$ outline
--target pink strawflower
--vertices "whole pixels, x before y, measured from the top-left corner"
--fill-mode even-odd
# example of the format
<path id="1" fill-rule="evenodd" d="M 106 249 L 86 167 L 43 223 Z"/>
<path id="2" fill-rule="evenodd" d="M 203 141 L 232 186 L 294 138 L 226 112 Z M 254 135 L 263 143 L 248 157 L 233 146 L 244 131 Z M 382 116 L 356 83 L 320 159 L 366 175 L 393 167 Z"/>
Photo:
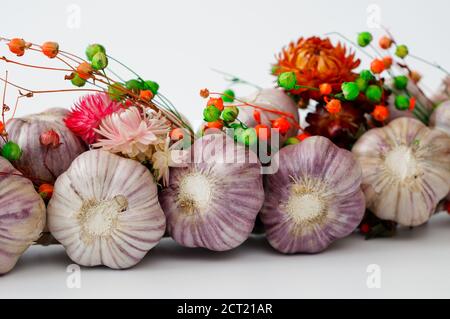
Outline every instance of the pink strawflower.
<path id="1" fill-rule="evenodd" d="M 121 104 L 110 99 L 110 97 L 105 93 L 97 93 L 95 94 L 85 95 L 76 103 L 65 119 L 65 123 L 68 128 L 77 135 L 81 137 L 86 143 L 91 144 L 97 141 L 98 136 L 95 131 L 99 126 L 102 120 L 107 116 L 121 109 Z"/>
<path id="2" fill-rule="evenodd" d="M 144 116 L 141 109 L 133 106 L 120 112 L 114 113 L 107 116 L 103 119 L 98 129 L 94 131 L 105 138 L 99 138 L 97 143 L 92 146 L 96 147 L 100 147 L 107 151 L 114 153 L 120 153 L 134 159 L 142 160 L 151 158 L 155 145 L 164 141 L 169 131 L 169 126 L 166 119 L 159 114 L 153 112 Z"/>

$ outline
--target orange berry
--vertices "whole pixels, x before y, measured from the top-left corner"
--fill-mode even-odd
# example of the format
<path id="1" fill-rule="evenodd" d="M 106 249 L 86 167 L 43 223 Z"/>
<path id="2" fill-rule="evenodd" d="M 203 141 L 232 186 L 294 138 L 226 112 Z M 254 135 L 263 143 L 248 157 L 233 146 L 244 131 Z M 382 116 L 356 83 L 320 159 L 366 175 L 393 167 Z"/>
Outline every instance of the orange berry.
<path id="1" fill-rule="evenodd" d="M 256 110 L 254 110 L 253 113 L 254 120 L 259 124 L 261 123 L 261 118 L 260 111 Z"/>
<path id="2" fill-rule="evenodd" d="M 92 66 L 87 62 L 82 62 L 77 68 L 77 70 L 76 70 L 80 78 L 87 80 L 90 78 L 93 71 Z"/>
<path id="3" fill-rule="evenodd" d="M 54 186 L 50 184 L 43 184 L 41 185 L 40 185 L 38 190 L 40 194 L 45 194 L 45 198 L 51 198 L 52 194 L 53 194 Z"/>
<path id="4" fill-rule="evenodd" d="M 307 133 L 308 132 L 304 132 L 302 133 L 298 135 L 297 134 L 297 139 L 299 139 L 301 141 L 305 140 L 307 138 L 311 137 L 311 134 Z"/>
<path id="5" fill-rule="evenodd" d="M 267 125 L 259 124 L 255 126 L 255 130 L 257 135 L 260 140 L 267 140 L 270 138 L 271 134 L 270 129 Z"/>
<path id="6" fill-rule="evenodd" d="M 391 56 L 385 56 L 382 61 L 383 61 L 385 68 L 385 69 L 389 69 L 392 65 L 393 64 L 393 60 Z"/>
<path id="7" fill-rule="evenodd" d="M 12 38 L 8 44 L 10 51 L 18 56 L 20 56 L 24 55 L 25 51 L 26 48 L 30 46 L 22 39 L 18 38 Z"/>
<path id="8" fill-rule="evenodd" d="M 412 111 L 414 110 L 416 102 L 416 98 L 415 97 L 411 97 L 409 101 L 409 110 Z"/>
<path id="9" fill-rule="evenodd" d="M 370 67 L 372 72 L 376 74 L 378 74 L 382 73 L 385 69 L 385 64 L 383 61 L 379 59 L 376 59 L 372 61 Z"/>
<path id="10" fill-rule="evenodd" d="M 183 139 L 184 134 L 183 129 L 179 128 L 175 128 L 170 132 L 170 136 L 169 134 L 171 140 L 176 141 Z"/>
<path id="11" fill-rule="evenodd" d="M 54 42 L 46 42 L 42 45 L 41 49 L 44 54 L 45 55 L 50 58 L 55 58 L 59 52 L 59 47 L 58 43 Z"/>
<path id="12" fill-rule="evenodd" d="M 421 79 L 421 74 L 416 71 L 411 71 L 409 74 L 410 79 L 415 83 L 418 83 Z"/>
<path id="13" fill-rule="evenodd" d="M 336 99 L 332 99 L 326 103 L 326 108 L 328 112 L 333 114 L 338 113 L 341 111 L 342 107 L 340 100 Z"/>
<path id="14" fill-rule="evenodd" d="M 209 96 L 209 90 L 205 88 L 205 89 L 200 90 L 200 96 L 203 98 L 208 98 Z"/>
<path id="15" fill-rule="evenodd" d="M 213 105 L 218 109 L 221 111 L 223 111 L 224 107 L 223 99 L 221 97 L 217 98 L 213 98 L 211 97 L 208 101 L 207 106 Z"/>
<path id="16" fill-rule="evenodd" d="M 389 49 L 391 47 L 392 43 L 392 39 L 387 36 L 384 36 L 379 39 L 379 46 L 383 49 Z"/>
<path id="17" fill-rule="evenodd" d="M 284 115 L 272 121 L 272 127 L 276 129 L 278 129 L 280 134 L 284 135 L 288 132 L 291 127 L 291 125 Z"/>
<path id="18" fill-rule="evenodd" d="M 5 128 L 5 127 L 4 123 L 0 121 L 0 135 L 4 132 Z"/>
<path id="19" fill-rule="evenodd" d="M 153 97 L 154 96 L 151 90 L 144 90 L 140 91 L 140 93 L 139 98 L 145 101 L 150 101 Z"/>
<path id="20" fill-rule="evenodd" d="M 219 130 L 223 128 L 223 122 L 219 120 L 218 121 L 210 122 L 206 123 L 205 127 L 211 129 L 219 129 Z"/>
<path id="21" fill-rule="evenodd" d="M 328 95 L 332 93 L 332 86 L 330 84 L 326 83 L 322 83 L 321 85 L 320 83 L 319 89 L 321 94 L 324 95 Z"/>
<path id="22" fill-rule="evenodd" d="M 371 114 L 375 120 L 382 122 L 388 119 L 390 114 L 389 110 L 386 106 L 380 105 L 376 105 L 372 113 Z"/>

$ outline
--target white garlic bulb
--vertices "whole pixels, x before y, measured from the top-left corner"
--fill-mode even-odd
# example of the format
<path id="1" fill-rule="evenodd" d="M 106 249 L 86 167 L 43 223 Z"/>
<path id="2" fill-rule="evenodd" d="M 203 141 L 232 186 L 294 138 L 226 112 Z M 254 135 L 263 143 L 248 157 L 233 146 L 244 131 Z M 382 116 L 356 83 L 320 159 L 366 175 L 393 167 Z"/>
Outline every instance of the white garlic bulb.
<path id="1" fill-rule="evenodd" d="M 171 168 L 169 185 L 160 194 L 161 205 L 167 218 L 168 232 L 174 240 L 186 247 L 201 247 L 216 251 L 223 251 L 232 249 L 240 245 L 249 237 L 254 226 L 256 217 L 264 201 L 264 194 L 260 164 L 255 153 L 247 150 L 241 145 L 236 143 L 230 138 L 223 134 L 209 134 L 195 141 L 191 148 L 191 162 L 185 167 Z"/>
<path id="2" fill-rule="evenodd" d="M 361 165 L 363 173 L 362 187 L 365 194 L 367 207 L 378 217 L 382 219 L 395 221 L 402 225 L 409 226 L 416 226 L 424 223 L 432 216 L 439 201 L 446 196 L 450 189 L 450 138 L 444 133 L 436 129 L 430 129 L 419 121 L 411 118 L 402 117 L 391 122 L 385 127 L 372 129 L 367 132 L 357 141 L 352 150 Z"/>
<path id="3" fill-rule="evenodd" d="M 0 275 L 9 272 L 15 265 L 19 258 L 28 247 L 39 238 L 43 230 L 46 218 L 44 202 L 36 191 L 31 181 L 24 177 L 5 159 L 0 157 L 0 242 Z"/>
<path id="4" fill-rule="evenodd" d="M 48 225 L 51 233 L 66 249 L 67 253 L 72 260 L 81 265 L 89 266 L 104 265 L 116 269 L 128 268 L 138 263 L 152 247 L 156 245 L 165 233 L 165 217 L 158 201 L 156 185 L 151 174 L 147 168 L 136 161 L 128 159 L 100 150 L 92 150 L 82 154 L 74 160 L 69 169 L 58 178 L 55 184 L 54 193 L 48 205 Z"/>

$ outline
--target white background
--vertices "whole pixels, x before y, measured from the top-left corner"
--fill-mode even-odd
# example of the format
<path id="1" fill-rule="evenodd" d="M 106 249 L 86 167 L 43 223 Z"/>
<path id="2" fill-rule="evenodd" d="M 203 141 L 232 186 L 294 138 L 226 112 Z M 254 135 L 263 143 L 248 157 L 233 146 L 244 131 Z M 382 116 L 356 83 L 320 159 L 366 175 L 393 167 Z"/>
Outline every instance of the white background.
<path id="1" fill-rule="evenodd" d="M 298 1 L 166 1 L 2 1 L 1 5 L 0 36 L 21 37 L 36 43 L 52 40 L 60 43 L 61 48 L 82 55 L 87 44 L 97 42 L 104 44 L 109 54 L 121 60 L 136 70 L 145 78 L 159 81 L 162 90 L 196 127 L 200 123 L 203 100 L 198 96 L 199 89 L 223 90 L 227 84 L 223 77 L 210 70 L 216 68 L 238 75 L 261 86 L 273 86 L 273 79 L 269 74 L 270 66 L 281 47 L 301 36 L 322 35 L 336 30 L 353 39 L 358 31 L 368 30 L 378 37 L 382 30 L 368 29 L 368 4 L 376 4 L 380 10 L 381 23 L 393 31 L 398 41 L 408 45 L 412 53 L 450 68 L 448 33 L 450 29 L 448 1 Z M 182 248 L 166 238 L 135 268 L 125 271 L 114 271 L 102 268 L 82 269 L 82 289 L 68 289 L 66 268 L 70 263 L 62 247 L 31 247 L 13 272 L 0 279 L 0 298 L 15 297 L 176 297 L 366 297 L 450 297 L 450 216 L 443 215 L 433 218 L 429 225 L 410 231 L 403 228 L 396 238 L 365 241 L 358 234 L 337 242 L 321 255 L 283 256 L 273 251 L 263 238 L 252 238 L 241 247 L 231 252 L 219 253 Z M 63 80 L 63 74 L 52 72 L 33 72 L 0 63 L 0 76 L 9 70 L 9 79 L 30 89 L 71 88 Z M 38 95 L 21 103 L 17 115 L 21 115 L 56 106 L 70 107 L 77 96 L 73 94 Z M 442 74 L 427 66 L 408 59 L 411 65 L 425 75 L 424 84 L 430 92 L 439 85 Z M 381 266 L 381 289 L 369 289 L 365 283 L 369 274 L 365 271 L 370 263 Z M 56 62 L 37 54 L 27 53 L 22 62 L 57 66 Z M 10 89 L 7 93 L 7 103 L 12 104 L 18 92 Z M 0 55 L 12 57 L 1 42 Z M 249 88 L 237 89 L 237 94 L 248 94 Z"/>

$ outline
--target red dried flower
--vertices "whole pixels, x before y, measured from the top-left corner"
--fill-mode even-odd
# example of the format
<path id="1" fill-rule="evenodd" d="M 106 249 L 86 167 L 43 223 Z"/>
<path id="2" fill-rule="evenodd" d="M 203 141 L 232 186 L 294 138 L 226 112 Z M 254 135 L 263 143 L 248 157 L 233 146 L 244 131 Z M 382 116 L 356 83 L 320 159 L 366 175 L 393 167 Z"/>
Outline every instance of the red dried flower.
<path id="1" fill-rule="evenodd" d="M 121 109 L 121 104 L 118 102 L 112 101 L 108 95 L 104 93 L 98 93 L 96 94 L 87 95 L 81 98 L 74 106 L 71 111 L 67 116 L 65 120 L 65 123 L 68 128 L 77 135 L 81 137 L 87 143 L 91 144 L 97 141 L 97 134 L 94 130 L 98 128 L 103 118 Z"/>

